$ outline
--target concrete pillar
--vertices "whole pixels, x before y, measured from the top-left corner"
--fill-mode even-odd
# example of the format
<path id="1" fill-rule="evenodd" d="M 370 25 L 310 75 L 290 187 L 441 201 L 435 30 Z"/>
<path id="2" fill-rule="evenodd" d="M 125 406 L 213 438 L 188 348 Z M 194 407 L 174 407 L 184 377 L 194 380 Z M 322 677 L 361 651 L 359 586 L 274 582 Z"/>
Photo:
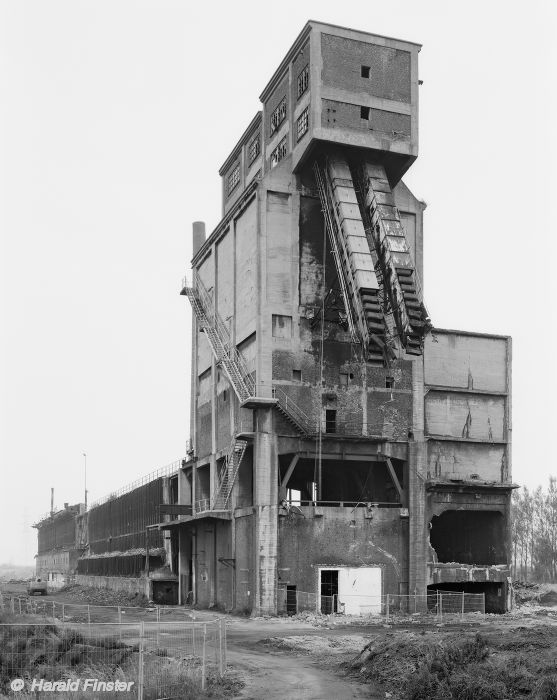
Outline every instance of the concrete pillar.
<path id="1" fill-rule="evenodd" d="M 277 440 L 273 424 L 274 413 L 272 407 L 256 409 L 256 429 L 254 449 L 254 490 L 255 524 L 254 570 L 255 574 L 255 597 L 253 604 L 252 614 L 257 615 L 277 613 L 277 566 L 278 544 L 278 453 Z"/>
<path id="2" fill-rule="evenodd" d="M 191 549 L 192 545 L 191 528 L 179 527 L 178 535 L 179 549 L 178 567 L 179 581 L 179 594 L 178 599 L 180 604 L 186 604 L 189 591 L 188 586 L 190 575 L 190 559 L 192 558 Z"/>
<path id="3" fill-rule="evenodd" d="M 419 357 L 413 363 L 412 379 L 413 399 L 413 438 L 409 439 L 408 452 L 409 512 L 409 593 L 421 595 L 427 593 L 427 552 L 428 524 L 426 520 L 426 497 L 425 486 L 427 455 L 427 447 L 424 436 L 424 378 L 423 357 Z"/>

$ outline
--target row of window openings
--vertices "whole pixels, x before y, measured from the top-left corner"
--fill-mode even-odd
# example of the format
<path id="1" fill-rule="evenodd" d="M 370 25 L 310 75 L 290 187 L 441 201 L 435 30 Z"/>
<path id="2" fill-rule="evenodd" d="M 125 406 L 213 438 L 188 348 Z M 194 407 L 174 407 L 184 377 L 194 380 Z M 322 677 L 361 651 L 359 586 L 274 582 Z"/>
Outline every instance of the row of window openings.
<path id="1" fill-rule="evenodd" d="M 285 95 L 270 116 L 270 128 L 271 134 L 278 130 L 281 123 L 285 120 L 287 111 L 287 102 Z M 309 65 L 306 65 L 299 74 L 297 80 L 297 100 L 307 91 L 309 84 Z"/>
<path id="2" fill-rule="evenodd" d="M 270 167 L 273 168 L 287 156 L 287 140 L 286 135 L 279 143 L 275 149 L 272 152 L 270 156 Z M 297 120 L 297 141 L 300 141 L 303 136 L 307 133 L 309 126 L 309 108 L 306 108 Z"/>
<path id="3" fill-rule="evenodd" d="M 286 96 L 281 101 L 271 115 L 271 134 L 275 132 L 286 118 L 287 107 Z M 297 100 L 305 93 L 309 85 L 309 65 L 306 65 L 297 77 Z M 309 108 L 306 108 L 299 117 L 297 121 L 297 142 L 307 133 L 309 126 Z M 261 152 L 260 136 L 256 136 L 248 145 L 248 163 L 251 165 Z M 284 138 L 271 154 L 271 167 L 273 167 L 286 156 L 286 142 Z M 240 179 L 239 164 L 230 174 L 228 180 L 228 194 L 232 192 L 239 183 Z M 361 77 L 370 79 L 370 67 L 361 65 Z M 361 119 L 369 120 L 370 107 L 361 107 Z"/>
<path id="4" fill-rule="evenodd" d="M 238 185 L 240 181 L 240 164 L 237 164 L 229 174 L 227 182 L 227 194 L 230 195 Z M 250 166 L 260 153 L 260 149 L 261 147 L 259 134 L 248 144 L 248 163 Z"/>
<path id="5" fill-rule="evenodd" d="M 339 384 L 342 386 L 348 386 L 354 377 L 354 373 L 339 373 Z M 296 382 L 302 382 L 302 371 L 297 369 L 292 369 L 292 380 Z M 394 388 L 395 381 L 393 377 L 385 377 L 385 388 L 390 389 Z M 222 393 L 222 398 L 223 402 L 227 402 L 228 398 L 228 392 L 225 388 Z"/>
<path id="6" fill-rule="evenodd" d="M 354 378 L 354 373 L 339 373 L 339 383 L 341 386 L 345 386 L 349 385 Z M 302 371 L 298 369 L 292 369 L 292 380 L 298 382 L 302 382 Z M 385 388 L 389 389 L 393 389 L 395 384 L 395 379 L 391 376 L 387 376 L 385 379 Z"/>

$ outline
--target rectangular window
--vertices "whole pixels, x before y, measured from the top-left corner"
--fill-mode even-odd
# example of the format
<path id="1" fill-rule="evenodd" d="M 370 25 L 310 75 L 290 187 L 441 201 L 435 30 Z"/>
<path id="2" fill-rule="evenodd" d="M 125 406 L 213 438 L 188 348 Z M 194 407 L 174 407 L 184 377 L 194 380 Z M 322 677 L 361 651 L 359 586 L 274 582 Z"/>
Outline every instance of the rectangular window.
<path id="1" fill-rule="evenodd" d="M 275 167 L 287 154 L 287 141 L 285 136 L 277 146 L 272 152 L 270 158 L 270 164 L 271 168 Z"/>
<path id="2" fill-rule="evenodd" d="M 394 378 L 395 377 L 387 376 L 385 380 L 385 386 L 387 389 L 391 389 L 394 388 L 395 381 Z"/>
<path id="3" fill-rule="evenodd" d="M 301 382 L 302 378 L 302 374 L 301 370 L 296 369 L 292 369 L 292 377 L 293 381 Z"/>
<path id="4" fill-rule="evenodd" d="M 336 433 L 336 424 L 337 410 L 327 409 L 325 413 L 326 413 L 325 420 L 326 423 L 325 428 L 325 433 Z"/>
<path id="5" fill-rule="evenodd" d="M 251 166 L 255 159 L 259 156 L 260 152 L 260 136 L 258 135 L 249 143 L 248 150 L 248 161 Z"/>
<path id="6" fill-rule="evenodd" d="M 369 79 L 370 77 L 370 67 L 368 66 L 363 66 L 362 64 L 361 69 L 361 77 L 364 78 Z"/>
<path id="7" fill-rule="evenodd" d="M 286 116 L 286 97 L 284 97 L 271 115 L 270 127 L 271 129 L 271 134 L 275 132 L 279 127 L 281 123 L 285 120 Z"/>
<path id="8" fill-rule="evenodd" d="M 360 109 L 360 113 L 361 119 L 368 120 L 369 120 L 370 112 L 370 108 L 368 107 L 363 107 L 363 105 Z"/>
<path id="9" fill-rule="evenodd" d="M 297 142 L 307 133 L 309 125 L 309 107 L 306 107 L 300 115 L 297 120 Z"/>
<path id="10" fill-rule="evenodd" d="M 306 65 L 299 74 L 297 80 L 297 98 L 299 99 L 306 91 L 309 85 L 309 65 Z"/>
<path id="11" fill-rule="evenodd" d="M 240 181 L 240 166 L 238 163 L 229 174 L 227 184 L 227 192 L 229 196 L 232 191 L 236 188 Z"/>
<path id="12" fill-rule="evenodd" d="M 292 317 L 290 316 L 273 314 L 272 319 L 272 336 L 278 338 L 290 338 L 292 335 Z"/>

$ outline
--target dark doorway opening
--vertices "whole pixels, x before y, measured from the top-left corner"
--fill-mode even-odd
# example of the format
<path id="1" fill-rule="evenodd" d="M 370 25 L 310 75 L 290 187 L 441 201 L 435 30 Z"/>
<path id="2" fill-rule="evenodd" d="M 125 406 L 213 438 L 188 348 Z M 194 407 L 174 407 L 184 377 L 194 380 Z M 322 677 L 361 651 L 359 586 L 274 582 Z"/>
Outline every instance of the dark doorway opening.
<path id="1" fill-rule="evenodd" d="M 178 581 L 152 581 L 153 589 L 153 601 L 160 605 L 178 605 Z"/>
<path id="2" fill-rule="evenodd" d="M 456 592 L 473 593 L 477 594 L 480 593 L 485 593 L 485 613 L 502 613 L 506 612 L 506 592 L 504 583 L 492 582 L 454 582 L 452 583 L 444 583 L 427 586 L 428 594 L 438 591 L 452 593 Z"/>
<path id="3" fill-rule="evenodd" d="M 330 614 L 337 611 L 338 595 L 338 584 L 339 570 L 321 570 L 321 577 L 320 589 L 321 599 L 321 612 L 324 614 Z"/>
<path id="4" fill-rule="evenodd" d="M 295 615 L 297 612 L 297 589 L 296 585 L 287 585 L 286 590 L 286 611 L 288 615 Z"/>

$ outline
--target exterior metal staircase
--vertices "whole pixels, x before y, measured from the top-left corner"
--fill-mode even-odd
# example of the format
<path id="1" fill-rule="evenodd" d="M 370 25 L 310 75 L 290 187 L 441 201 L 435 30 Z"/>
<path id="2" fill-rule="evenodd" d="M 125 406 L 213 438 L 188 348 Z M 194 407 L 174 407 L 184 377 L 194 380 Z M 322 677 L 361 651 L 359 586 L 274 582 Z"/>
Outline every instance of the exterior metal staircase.
<path id="1" fill-rule="evenodd" d="M 216 311 L 212 298 L 200 278 L 198 272 L 193 270 L 191 281 L 186 277 L 183 281 L 181 294 L 186 295 L 190 302 L 194 313 L 199 323 L 199 328 L 205 333 L 216 360 L 224 369 L 241 405 L 256 397 L 256 384 L 241 355 L 233 343 L 228 329 Z M 316 430 L 308 416 L 280 388 L 274 387 L 272 399 L 275 399 L 275 408 L 304 436 L 315 434 Z"/>
<path id="2" fill-rule="evenodd" d="M 229 507 L 230 496 L 243 458 L 248 445 L 248 441 L 234 437 L 231 444 L 223 466 L 219 475 L 219 481 L 212 504 L 212 510 L 227 510 Z"/>
<path id="3" fill-rule="evenodd" d="M 200 329 L 205 333 L 217 362 L 221 364 L 240 402 L 243 403 L 255 395 L 255 383 L 247 368 L 243 359 L 231 339 L 229 331 L 217 313 L 212 299 L 202 282 L 196 270 L 194 269 L 191 282 L 184 278 L 181 293 L 187 296 L 198 321 Z"/>
<path id="4" fill-rule="evenodd" d="M 318 431 L 318 427 L 315 421 L 312 421 L 310 418 L 283 390 L 276 386 L 273 386 L 273 396 L 276 400 L 275 408 L 295 429 L 305 437 L 314 436 Z"/>

